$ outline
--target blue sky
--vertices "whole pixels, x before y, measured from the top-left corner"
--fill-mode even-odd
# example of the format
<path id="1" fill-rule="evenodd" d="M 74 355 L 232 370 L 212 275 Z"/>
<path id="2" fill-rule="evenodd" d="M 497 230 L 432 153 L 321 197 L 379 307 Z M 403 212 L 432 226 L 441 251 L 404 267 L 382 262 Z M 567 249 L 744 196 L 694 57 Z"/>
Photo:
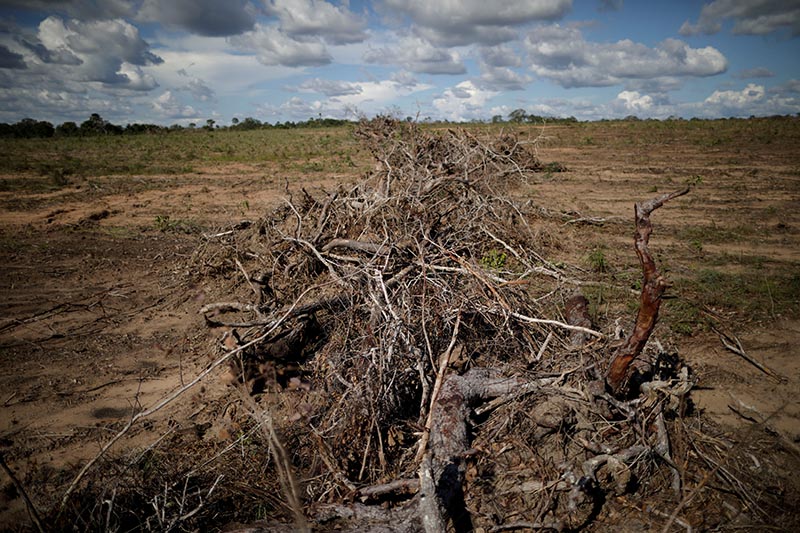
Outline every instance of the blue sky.
<path id="1" fill-rule="evenodd" d="M 615 0 L 349 0 L 0 0 L 0 122 L 14 122 L 26 117 L 58 123 L 85 120 L 93 111 L 116 123 L 203 123 L 210 118 L 221 124 L 248 117 L 271 122 L 324 117 L 349 118 L 380 113 L 459 121 L 486 120 L 519 108 L 544 116 L 574 116 L 581 120 L 624 117 L 720 117 L 800 113 L 800 0 L 631 1 Z"/>

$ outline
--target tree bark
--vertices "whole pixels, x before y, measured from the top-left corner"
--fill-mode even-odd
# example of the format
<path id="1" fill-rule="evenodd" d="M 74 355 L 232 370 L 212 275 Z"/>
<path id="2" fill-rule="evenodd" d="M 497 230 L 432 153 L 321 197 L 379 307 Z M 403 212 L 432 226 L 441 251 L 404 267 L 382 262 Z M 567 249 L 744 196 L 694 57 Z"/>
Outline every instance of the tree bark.
<path id="1" fill-rule="evenodd" d="M 655 326 L 663 294 L 669 284 L 659 272 L 648 248 L 649 238 L 652 232 L 651 213 L 668 201 L 689 192 L 689 187 L 681 189 L 635 205 L 635 222 L 636 226 L 635 249 L 643 271 L 643 280 L 639 307 L 634 328 L 624 343 L 616 350 L 606 376 L 606 384 L 611 393 L 619 397 L 626 392 L 629 367 L 636 357 L 640 355 Z"/>

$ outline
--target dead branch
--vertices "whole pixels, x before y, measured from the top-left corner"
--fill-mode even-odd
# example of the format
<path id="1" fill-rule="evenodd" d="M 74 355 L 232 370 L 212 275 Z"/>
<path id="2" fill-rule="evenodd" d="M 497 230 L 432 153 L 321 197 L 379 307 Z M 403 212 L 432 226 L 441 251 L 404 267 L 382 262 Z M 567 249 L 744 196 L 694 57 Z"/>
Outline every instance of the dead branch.
<path id="1" fill-rule="evenodd" d="M 713 331 L 717 334 L 724 347 L 728 350 L 744 359 L 779 383 L 785 380 L 784 378 L 757 359 L 746 352 L 743 347 L 739 339 L 734 335 L 729 335 L 712 326 Z"/>
<path id="2" fill-rule="evenodd" d="M 651 213 L 668 201 L 689 192 L 689 187 L 681 189 L 635 205 L 635 222 L 636 226 L 635 249 L 643 271 L 643 278 L 639 309 L 633 330 L 624 343 L 615 352 L 606 375 L 606 384 L 614 395 L 619 396 L 624 393 L 630 365 L 641 352 L 648 340 L 655 326 L 663 294 L 669 284 L 659 272 L 648 248 L 649 238 L 652 232 Z"/>
<path id="3" fill-rule="evenodd" d="M 32 522 L 36 528 L 40 533 L 44 533 L 45 531 L 38 512 L 35 506 L 29 497 L 24 487 L 7 464 L 3 453 L 0 453 L 0 466 L 12 482 L 17 491 L 22 497 L 24 501 Z"/>
<path id="4" fill-rule="evenodd" d="M 274 385 L 268 397 L 275 398 L 283 386 L 306 396 L 314 426 L 309 430 L 298 425 L 274 428 L 292 435 L 308 471 L 297 471 L 304 493 L 286 486 L 296 517 L 300 511 L 318 528 L 350 530 L 389 529 L 402 523 L 407 531 L 468 530 L 473 518 L 466 510 L 465 492 L 479 490 L 504 495 L 503 506 L 525 508 L 503 527 L 580 528 L 597 515 L 599 503 L 609 494 L 625 494 L 630 476 L 645 479 L 662 462 L 636 460 L 650 452 L 651 438 L 642 434 L 652 410 L 642 414 L 642 400 L 622 401 L 586 381 L 600 361 L 606 325 L 592 325 L 585 297 L 563 298 L 565 287 L 610 284 L 574 279 L 577 268 L 549 261 L 537 237 L 539 219 L 562 221 L 559 214 L 506 198 L 503 192 L 542 167 L 530 145 L 507 133 L 487 140 L 459 130 L 431 131 L 383 117 L 360 125 L 355 133 L 375 155 L 376 167 L 362 182 L 315 199 L 310 193 L 279 208 L 251 229 L 213 241 L 224 249 L 205 262 L 231 286 L 229 301 L 240 302 L 256 292 L 247 282 L 249 271 L 269 276 L 271 305 L 206 306 L 208 318 L 221 323 L 220 315 L 235 311 L 236 342 L 242 345 L 262 339 L 239 353 L 237 371 L 271 373 L 284 360 L 278 345 L 293 338 L 291 351 L 304 386 Z M 653 307 L 664 287 L 647 249 L 651 211 L 683 191 L 637 205 L 637 251 L 645 277 L 641 314 L 631 347 L 640 351 L 656 319 Z M 466 471 L 487 462 L 492 474 L 473 483 Z M 317 500 L 333 501 L 338 496 L 346 501 L 320 507 L 308 503 Z M 306 320 L 319 335 L 301 335 Z M 537 452 L 544 457 L 535 468 L 530 461 Z M 481 421 L 468 431 L 472 413 Z M 383 505 L 352 504 L 352 498 Z M 653 394 L 673 394 L 652 385 Z"/>
<path id="5" fill-rule="evenodd" d="M 357 490 L 358 496 L 363 501 L 369 499 L 373 499 L 390 494 L 414 494 L 420 489 L 420 480 L 413 478 L 411 479 L 400 479 L 388 483 L 366 487 Z"/>
<path id="6" fill-rule="evenodd" d="M 323 252 L 327 252 L 336 248 L 347 248 L 356 251 L 366 252 L 377 255 L 384 255 L 389 252 L 389 247 L 379 244 L 368 242 L 364 242 L 351 239 L 343 239 L 333 239 L 323 246 L 321 250 Z"/>

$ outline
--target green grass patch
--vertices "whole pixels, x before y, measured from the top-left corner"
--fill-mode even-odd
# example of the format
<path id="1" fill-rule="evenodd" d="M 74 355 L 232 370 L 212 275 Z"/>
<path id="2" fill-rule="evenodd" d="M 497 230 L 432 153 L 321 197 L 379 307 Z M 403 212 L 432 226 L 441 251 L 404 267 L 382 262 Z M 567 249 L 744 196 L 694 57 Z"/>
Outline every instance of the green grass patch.
<path id="1" fill-rule="evenodd" d="M 764 272 L 760 271 L 747 271 L 739 273 L 730 273 L 710 268 L 705 268 L 698 271 L 695 276 L 675 279 L 669 293 L 680 297 L 668 300 L 665 305 L 665 319 L 673 331 L 683 334 L 689 334 L 708 325 L 703 310 L 707 309 L 736 314 L 741 320 L 762 320 L 775 317 L 779 314 L 786 315 L 796 315 L 800 310 L 800 272 L 789 268 L 781 271 Z"/>
<path id="2" fill-rule="evenodd" d="M 80 137 L 59 137 L 47 139 L 0 139 L 0 167 L 10 172 L 19 172 L 43 176 L 65 175 L 88 176 L 173 174 L 190 172 L 200 167 L 231 163 L 296 162 L 300 164 L 311 160 L 323 170 L 337 171 L 342 168 L 351 168 L 355 164 L 368 164 L 370 158 L 351 135 L 352 126 L 299 130 L 270 129 L 244 131 L 228 130 L 222 131 L 188 130 L 149 135 L 132 135 Z"/>

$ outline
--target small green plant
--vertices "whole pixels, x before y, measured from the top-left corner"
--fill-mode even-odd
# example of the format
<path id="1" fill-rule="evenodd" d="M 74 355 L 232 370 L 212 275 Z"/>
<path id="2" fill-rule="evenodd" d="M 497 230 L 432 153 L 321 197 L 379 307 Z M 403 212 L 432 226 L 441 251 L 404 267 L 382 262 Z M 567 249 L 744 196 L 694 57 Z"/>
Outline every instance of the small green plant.
<path id="1" fill-rule="evenodd" d="M 196 223 L 186 220 L 170 218 L 170 215 L 157 215 L 155 218 L 154 225 L 156 229 L 163 232 L 197 233 L 200 229 Z"/>
<path id="2" fill-rule="evenodd" d="M 484 255 L 480 260 L 480 264 L 485 268 L 493 270 L 500 270 L 505 267 L 507 260 L 507 254 L 496 249 L 492 249 L 487 252 Z"/>
<path id="3" fill-rule="evenodd" d="M 163 232 L 167 231 L 172 228 L 174 223 L 169 215 L 157 215 L 155 218 L 155 226 L 158 230 Z"/>
<path id="4" fill-rule="evenodd" d="M 590 252 L 587 257 L 589 265 L 593 271 L 602 273 L 607 271 L 609 266 L 606 257 L 602 248 L 596 248 Z"/>
<path id="5" fill-rule="evenodd" d="M 701 185 L 703 182 L 703 177 L 699 175 L 694 175 L 692 176 L 686 180 L 687 185 L 696 186 Z"/>

